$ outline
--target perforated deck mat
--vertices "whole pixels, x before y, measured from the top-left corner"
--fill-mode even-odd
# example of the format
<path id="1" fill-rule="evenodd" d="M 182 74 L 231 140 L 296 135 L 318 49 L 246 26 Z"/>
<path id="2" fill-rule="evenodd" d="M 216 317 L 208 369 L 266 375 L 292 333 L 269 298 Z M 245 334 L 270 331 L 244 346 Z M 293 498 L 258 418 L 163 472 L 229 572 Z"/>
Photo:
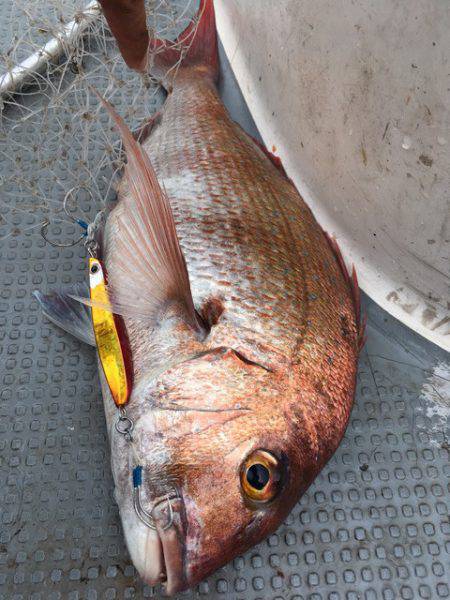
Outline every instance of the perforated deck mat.
<path id="1" fill-rule="evenodd" d="M 338 451 L 282 526 L 274 535 L 203 582 L 196 590 L 177 596 L 181 598 L 200 598 L 244 600 L 352 600 L 437 599 L 450 597 L 449 448 L 449 356 L 409 331 L 368 300 L 364 302 L 368 316 L 367 343 L 361 357 L 356 400 L 348 430 Z M 160 590 L 143 585 L 130 562 L 123 539 L 109 465 L 109 453 L 94 352 L 50 325 L 40 312 L 30 292 L 80 280 L 85 266 L 83 248 L 60 250 L 48 247 L 34 231 L 24 231 L 32 220 L 25 213 L 13 216 L 19 232 L 3 240 L 0 247 L 0 462 L 1 529 L 0 534 L 0 599 L 7 600 L 161 598 Z M 253 127 L 234 82 L 225 63 L 222 90 L 230 109 L 248 129 Z M 62 235 L 74 235 L 73 227 L 65 226 Z"/>

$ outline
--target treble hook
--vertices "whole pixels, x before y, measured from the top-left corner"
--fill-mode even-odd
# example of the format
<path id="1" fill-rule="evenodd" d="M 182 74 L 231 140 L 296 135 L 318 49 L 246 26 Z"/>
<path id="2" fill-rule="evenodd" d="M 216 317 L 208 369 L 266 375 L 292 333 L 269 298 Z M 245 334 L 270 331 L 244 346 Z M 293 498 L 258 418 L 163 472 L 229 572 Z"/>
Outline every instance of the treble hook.
<path id="1" fill-rule="evenodd" d="M 72 247 L 80 243 L 87 235 L 88 225 L 84 220 L 75 218 L 68 212 L 67 203 L 74 190 L 84 189 L 92 196 L 92 194 L 90 190 L 84 186 L 75 186 L 66 193 L 63 203 L 63 209 L 67 217 L 73 222 L 82 227 L 83 231 L 79 238 L 69 243 L 63 243 L 51 241 L 46 235 L 48 226 L 50 225 L 50 219 L 45 219 L 40 231 L 43 239 L 53 247 L 66 248 Z"/>

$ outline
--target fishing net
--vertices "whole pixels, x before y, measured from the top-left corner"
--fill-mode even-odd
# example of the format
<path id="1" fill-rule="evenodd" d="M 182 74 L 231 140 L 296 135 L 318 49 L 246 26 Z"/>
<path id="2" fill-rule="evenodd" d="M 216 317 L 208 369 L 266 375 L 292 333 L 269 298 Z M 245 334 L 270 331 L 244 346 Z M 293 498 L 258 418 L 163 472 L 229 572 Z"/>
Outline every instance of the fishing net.
<path id="1" fill-rule="evenodd" d="M 0 3 L 0 17 L 9 29 L 0 39 L 0 109 L 0 239 L 20 235 L 39 235 L 41 226 L 47 219 L 50 223 L 48 237 L 66 243 L 78 233 L 63 209 L 64 198 L 69 194 L 67 207 L 73 216 L 88 221 L 114 197 L 114 179 L 123 166 L 120 140 L 93 91 L 92 86 L 113 103 L 131 128 L 136 128 L 157 110 L 164 98 L 164 90 L 149 76 L 142 76 L 126 67 L 97 3 L 84 0 L 16 0 Z M 147 5 L 147 23 L 151 34 L 171 41 L 195 19 L 199 0 L 148 0 Z M 18 65 L 25 65 L 29 71 L 17 75 Z"/>

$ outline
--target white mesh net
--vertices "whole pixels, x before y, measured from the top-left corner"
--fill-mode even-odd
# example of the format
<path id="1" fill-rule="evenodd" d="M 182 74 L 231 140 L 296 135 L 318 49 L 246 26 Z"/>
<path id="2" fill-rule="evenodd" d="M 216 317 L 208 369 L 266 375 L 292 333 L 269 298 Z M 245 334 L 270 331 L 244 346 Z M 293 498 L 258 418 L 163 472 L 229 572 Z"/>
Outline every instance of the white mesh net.
<path id="1" fill-rule="evenodd" d="M 114 196 L 113 187 L 114 176 L 121 168 L 120 141 L 108 118 L 89 86 L 93 86 L 114 104 L 132 130 L 158 109 L 164 98 L 163 90 L 148 76 L 144 77 L 126 67 L 108 27 L 95 2 L 59 0 L 17 0 L 0 4 L 0 77 L 14 74 L 13 69 L 30 56 L 46 65 L 27 74 L 26 83 L 13 95 L 2 93 L 0 100 L 0 239 L 27 231 L 36 236 L 46 218 L 51 221 L 51 235 L 61 239 L 61 224 L 70 221 L 62 210 L 64 196 L 72 189 L 70 207 L 75 216 L 88 221 Z M 188 26 L 198 7 L 198 0 L 150 0 L 147 4 L 147 22 L 150 32 L 158 37 L 172 40 Z M 42 47 L 50 41 L 62 47 L 60 57 L 42 61 Z"/>

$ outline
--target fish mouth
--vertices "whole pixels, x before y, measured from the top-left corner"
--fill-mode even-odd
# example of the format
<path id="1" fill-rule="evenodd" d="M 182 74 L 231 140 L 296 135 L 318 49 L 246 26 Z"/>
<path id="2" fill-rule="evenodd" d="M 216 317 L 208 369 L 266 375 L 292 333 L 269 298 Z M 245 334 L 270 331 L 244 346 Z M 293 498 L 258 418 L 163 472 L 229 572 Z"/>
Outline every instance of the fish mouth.
<path id="1" fill-rule="evenodd" d="M 162 585 L 165 593 L 170 596 L 185 589 L 187 585 L 184 566 L 185 552 L 185 531 L 184 504 L 182 499 L 177 493 L 171 493 L 156 499 L 150 512 L 143 511 L 139 501 L 135 499 L 134 504 L 135 511 L 140 521 L 140 530 L 145 525 L 143 544 L 141 543 L 138 550 L 130 544 L 128 544 L 131 556 L 135 565 L 143 580 L 150 586 Z"/>

